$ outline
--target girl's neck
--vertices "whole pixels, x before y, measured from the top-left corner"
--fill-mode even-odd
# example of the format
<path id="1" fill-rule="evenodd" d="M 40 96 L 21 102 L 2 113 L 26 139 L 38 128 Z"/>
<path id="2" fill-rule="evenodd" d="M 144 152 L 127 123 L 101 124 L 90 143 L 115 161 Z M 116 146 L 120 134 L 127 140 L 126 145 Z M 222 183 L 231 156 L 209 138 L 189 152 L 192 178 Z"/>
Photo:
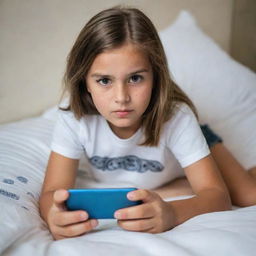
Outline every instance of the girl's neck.
<path id="1" fill-rule="evenodd" d="M 137 125 L 133 127 L 118 127 L 114 126 L 110 123 L 108 121 L 108 124 L 110 128 L 115 135 L 121 139 L 128 139 L 134 135 L 138 130 L 140 128 L 140 124 Z"/>

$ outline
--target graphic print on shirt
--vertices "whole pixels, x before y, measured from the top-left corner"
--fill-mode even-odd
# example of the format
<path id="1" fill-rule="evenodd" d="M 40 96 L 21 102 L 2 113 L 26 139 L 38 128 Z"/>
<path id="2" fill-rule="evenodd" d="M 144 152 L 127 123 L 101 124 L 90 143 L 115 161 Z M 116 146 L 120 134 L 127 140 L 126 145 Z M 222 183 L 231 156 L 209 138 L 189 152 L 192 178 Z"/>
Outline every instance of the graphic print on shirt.
<path id="1" fill-rule="evenodd" d="M 164 167 L 159 161 L 149 160 L 138 158 L 137 156 L 131 155 L 127 155 L 129 156 L 117 157 L 112 158 L 106 157 L 94 156 L 89 159 L 90 162 L 94 167 L 103 171 L 113 171 L 118 169 L 122 169 L 128 171 L 133 171 L 137 172 L 142 173 L 149 171 L 156 172 L 161 172 L 164 168 Z"/>

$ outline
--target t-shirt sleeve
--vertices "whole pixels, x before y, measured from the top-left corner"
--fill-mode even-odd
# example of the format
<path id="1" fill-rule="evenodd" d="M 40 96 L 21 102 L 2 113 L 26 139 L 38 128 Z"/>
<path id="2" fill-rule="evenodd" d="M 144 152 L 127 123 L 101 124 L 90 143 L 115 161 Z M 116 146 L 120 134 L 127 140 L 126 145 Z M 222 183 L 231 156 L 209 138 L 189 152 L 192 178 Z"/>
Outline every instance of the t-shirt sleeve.
<path id="1" fill-rule="evenodd" d="M 168 143 L 170 149 L 180 164 L 182 168 L 184 168 L 205 157 L 210 154 L 209 148 L 200 128 L 198 121 L 191 109 L 187 105 L 183 104 L 179 106 L 177 111 L 171 121 L 169 133 L 169 138 Z"/>
<path id="2" fill-rule="evenodd" d="M 75 119 L 74 115 L 70 112 L 66 111 L 59 111 L 58 116 L 53 133 L 51 146 L 51 150 L 66 157 L 74 159 L 80 159 L 81 156 L 84 151 L 81 142 L 79 134 L 80 134 L 80 126 L 79 121 Z"/>

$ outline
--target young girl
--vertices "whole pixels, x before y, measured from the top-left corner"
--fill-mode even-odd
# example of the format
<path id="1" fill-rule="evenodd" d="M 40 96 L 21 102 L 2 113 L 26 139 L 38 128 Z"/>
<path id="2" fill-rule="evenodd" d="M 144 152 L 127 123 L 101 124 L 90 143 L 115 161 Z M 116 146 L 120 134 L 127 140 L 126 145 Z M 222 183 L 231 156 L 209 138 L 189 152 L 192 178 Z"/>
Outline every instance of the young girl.
<path id="1" fill-rule="evenodd" d="M 229 195 L 225 185 L 211 156 L 205 139 L 198 124 L 193 104 L 177 85 L 171 81 L 164 51 L 155 28 L 147 17 L 138 9 L 117 7 L 102 11 L 91 19 L 81 31 L 69 55 L 65 77 L 65 90 L 70 93 L 69 107 L 60 111 L 53 137 L 52 147 L 40 200 L 40 208 L 41 216 L 47 223 L 54 239 L 59 239 L 78 236 L 90 231 L 97 226 L 98 220 L 89 219 L 85 211 L 66 211 L 64 202 L 69 197 L 67 189 L 74 187 L 79 160 L 84 154 L 90 163 L 87 170 L 93 180 L 105 187 L 138 187 L 139 189 L 128 194 L 129 200 L 142 200 L 144 204 L 116 211 L 115 216 L 120 227 L 126 230 L 157 233 L 169 230 L 192 217 L 206 212 L 229 210 L 231 206 Z M 153 190 L 179 177 L 184 176 L 184 172 L 196 196 L 189 199 L 166 202 Z"/>

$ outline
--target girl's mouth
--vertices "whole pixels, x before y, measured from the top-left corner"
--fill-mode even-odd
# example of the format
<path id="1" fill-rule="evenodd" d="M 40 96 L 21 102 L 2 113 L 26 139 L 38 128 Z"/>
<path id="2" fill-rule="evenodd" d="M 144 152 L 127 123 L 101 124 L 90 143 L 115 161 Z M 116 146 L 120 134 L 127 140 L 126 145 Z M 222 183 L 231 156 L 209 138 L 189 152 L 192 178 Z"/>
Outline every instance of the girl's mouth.
<path id="1" fill-rule="evenodd" d="M 132 111 L 133 110 L 116 110 L 118 111 L 114 111 L 114 112 L 118 117 L 123 118 L 128 116 Z"/>

